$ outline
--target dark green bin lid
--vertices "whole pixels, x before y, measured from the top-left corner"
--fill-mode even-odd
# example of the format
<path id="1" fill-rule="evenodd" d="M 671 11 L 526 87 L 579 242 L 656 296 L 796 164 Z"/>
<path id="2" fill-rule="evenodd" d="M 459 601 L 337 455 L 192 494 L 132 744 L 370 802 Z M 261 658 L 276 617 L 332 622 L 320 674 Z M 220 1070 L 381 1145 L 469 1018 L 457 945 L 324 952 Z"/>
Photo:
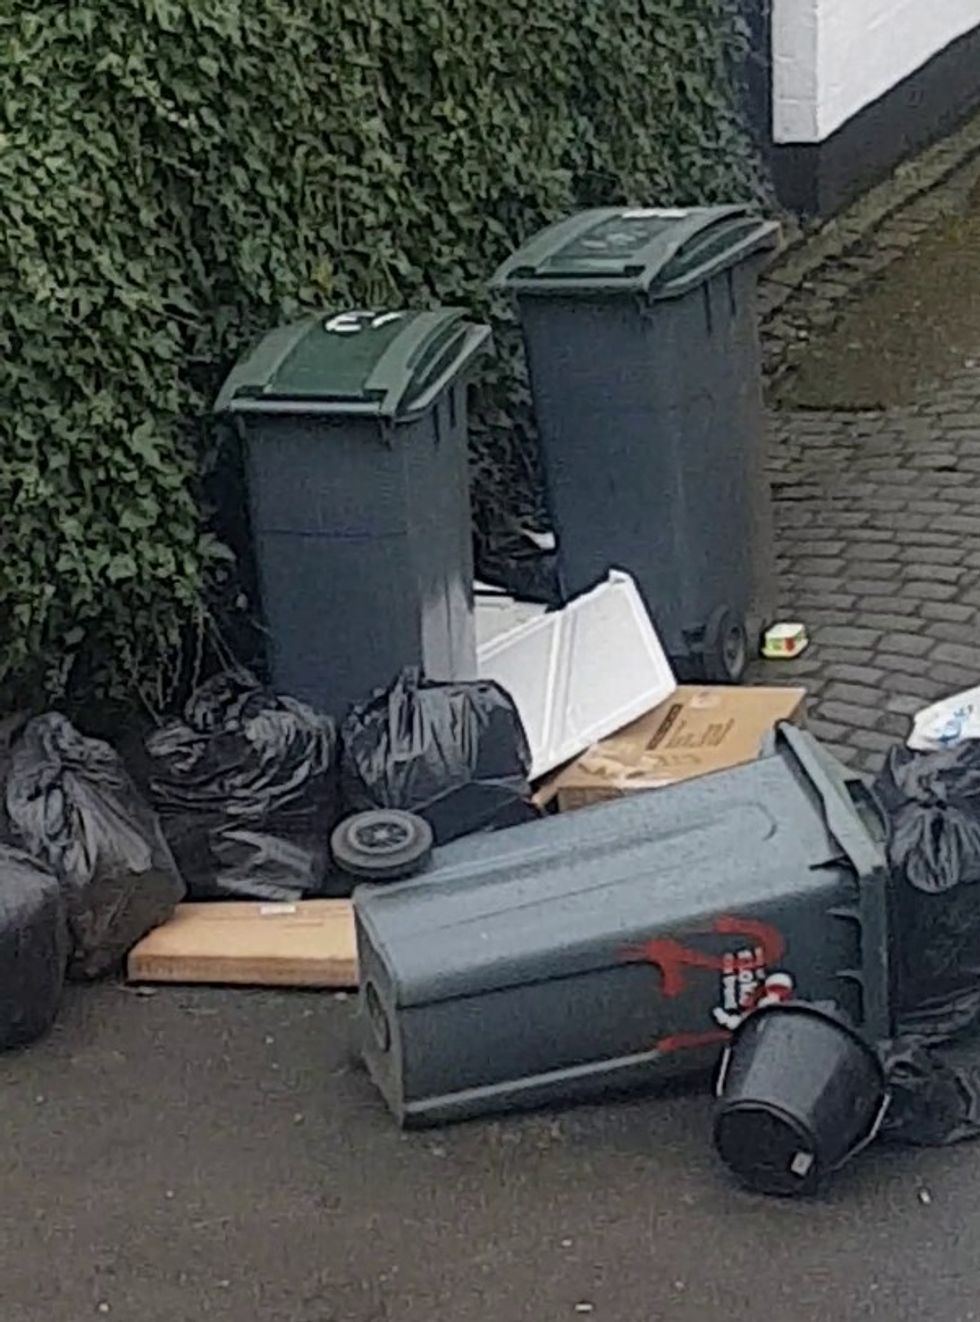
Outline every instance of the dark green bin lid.
<path id="1" fill-rule="evenodd" d="M 476 354 L 490 347 L 490 328 L 470 322 L 462 309 L 443 309 L 426 312 L 380 312 L 356 310 L 334 315 L 315 315 L 267 334 L 234 368 L 223 385 L 215 405 L 215 413 L 279 413 L 371 416 L 395 421 L 411 419 L 426 411 Z"/>
<path id="2" fill-rule="evenodd" d="M 542 230 L 502 266 L 494 277 L 493 285 L 522 295 L 640 293 L 654 299 L 677 298 L 724 270 L 779 244 L 779 224 L 764 219 L 747 206 L 683 208 L 607 208 L 584 212 Z"/>

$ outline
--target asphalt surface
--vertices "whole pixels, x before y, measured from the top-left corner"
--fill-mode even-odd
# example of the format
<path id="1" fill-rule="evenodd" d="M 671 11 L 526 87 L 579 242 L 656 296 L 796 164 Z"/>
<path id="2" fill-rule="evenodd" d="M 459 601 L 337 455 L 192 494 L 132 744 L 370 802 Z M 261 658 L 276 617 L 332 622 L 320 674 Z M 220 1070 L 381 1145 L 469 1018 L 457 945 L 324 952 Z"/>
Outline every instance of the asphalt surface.
<path id="1" fill-rule="evenodd" d="M 877 1150 L 843 1173 L 819 1201 L 786 1203 L 745 1195 L 718 1168 L 708 1142 L 710 1100 L 697 1092 L 401 1134 L 351 1055 L 351 1005 L 328 994 L 162 989 L 146 998 L 114 985 L 72 990 L 53 1035 L 26 1051 L 0 1058 L 4 1151 L 0 1216 L 0 1316 L 4 1322 L 77 1322 L 100 1315 L 133 1322 L 549 1322 L 590 1316 L 598 1322 L 758 1322 L 766 1318 L 813 1322 L 879 1318 L 894 1322 L 965 1322 L 980 1315 L 980 1147 L 953 1151 Z"/>

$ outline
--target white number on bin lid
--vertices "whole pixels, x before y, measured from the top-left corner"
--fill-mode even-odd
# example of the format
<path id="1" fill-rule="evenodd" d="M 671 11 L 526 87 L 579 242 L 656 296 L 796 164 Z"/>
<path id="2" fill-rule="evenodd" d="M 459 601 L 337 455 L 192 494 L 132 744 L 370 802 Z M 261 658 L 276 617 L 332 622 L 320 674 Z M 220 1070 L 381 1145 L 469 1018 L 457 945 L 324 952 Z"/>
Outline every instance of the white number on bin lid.
<path id="1" fill-rule="evenodd" d="M 352 310 L 337 315 L 324 322 L 324 329 L 327 333 L 338 334 L 356 334 L 368 329 L 378 329 L 404 317 L 405 313 L 392 311 L 380 312 L 372 310 Z"/>

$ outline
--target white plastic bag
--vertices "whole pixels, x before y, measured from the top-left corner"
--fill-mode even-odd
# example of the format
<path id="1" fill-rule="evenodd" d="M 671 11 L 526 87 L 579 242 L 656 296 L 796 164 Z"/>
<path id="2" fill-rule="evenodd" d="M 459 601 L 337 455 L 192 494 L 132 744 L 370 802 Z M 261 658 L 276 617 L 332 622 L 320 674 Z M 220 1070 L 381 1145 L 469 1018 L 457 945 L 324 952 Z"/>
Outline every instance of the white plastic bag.
<path id="1" fill-rule="evenodd" d="M 944 699 L 920 711 L 914 718 L 912 732 L 907 741 L 908 747 L 916 751 L 931 752 L 954 748 L 966 740 L 980 738 L 980 687 L 975 687 Z"/>

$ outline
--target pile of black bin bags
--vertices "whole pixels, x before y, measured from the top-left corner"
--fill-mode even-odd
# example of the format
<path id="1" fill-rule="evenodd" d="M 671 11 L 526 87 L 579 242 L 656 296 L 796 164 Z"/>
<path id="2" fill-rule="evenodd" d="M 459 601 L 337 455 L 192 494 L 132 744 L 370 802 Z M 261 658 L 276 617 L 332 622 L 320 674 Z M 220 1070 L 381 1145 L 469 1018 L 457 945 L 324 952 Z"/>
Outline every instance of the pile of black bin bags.
<path id="1" fill-rule="evenodd" d="M 980 1137 L 980 741 L 969 741 L 948 750 L 928 754 L 894 748 L 874 789 L 889 822 L 888 854 L 891 871 L 891 922 L 893 935 L 895 1040 L 881 1046 L 892 1098 L 883 1137 L 919 1145 L 943 1145 Z"/>
<path id="2" fill-rule="evenodd" d="M 91 979 L 118 972 L 130 948 L 154 927 L 166 921 L 182 898 L 290 901 L 306 896 L 349 893 L 351 882 L 331 866 L 330 832 L 344 814 L 376 806 L 414 810 L 429 819 L 437 841 L 512 824 L 531 815 L 528 744 L 515 707 L 505 691 L 491 683 L 435 684 L 408 670 L 387 690 L 351 710 L 339 732 L 330 718 L 297 701 L 270 693 L 245 672 L 217 675 L 190 697 L 181 716 L 150 735 L 135 781 L 112 746 L 82 735 L 63 715 L 51 714 L 0 729 L 0 1049 L 23 1045 L 48 1030 L 56 1014 L 66 978 Z"/>

